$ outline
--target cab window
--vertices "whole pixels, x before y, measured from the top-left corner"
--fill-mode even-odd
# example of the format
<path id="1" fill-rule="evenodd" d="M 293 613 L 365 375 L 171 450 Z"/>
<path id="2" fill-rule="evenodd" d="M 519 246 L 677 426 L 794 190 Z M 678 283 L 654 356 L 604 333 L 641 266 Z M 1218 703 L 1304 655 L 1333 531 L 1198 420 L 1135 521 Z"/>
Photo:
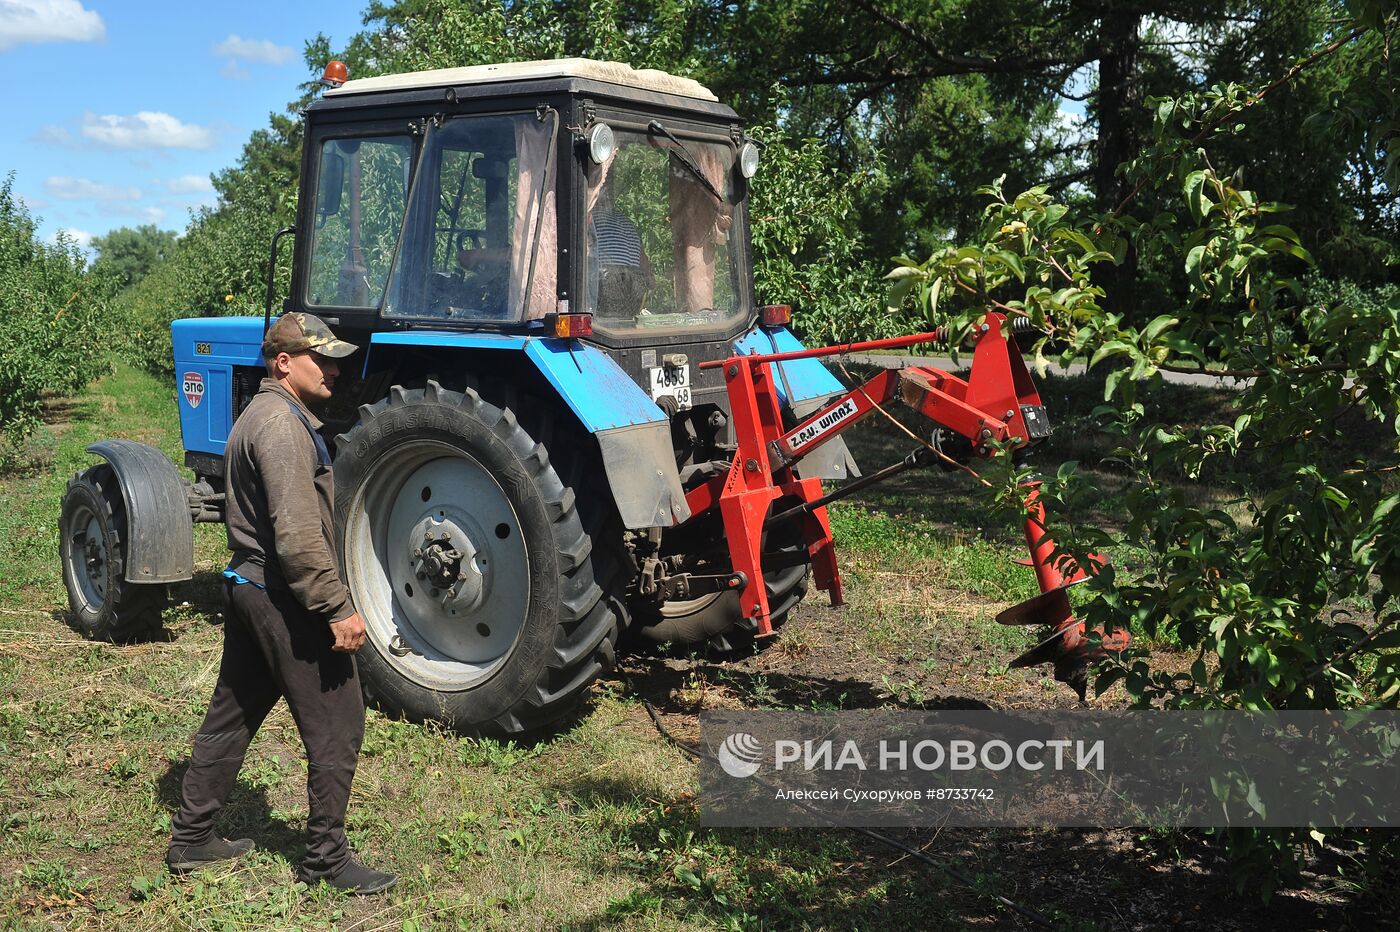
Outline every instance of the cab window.
<path id="1" fill-rule="evenodd" d="M 378 136 L 374 137 L 325 139 L 321 144 L 305 300 L 309 306 L 376 308 L 383 296 L 405 210 L 413 145 L 409 136 Z"/>
<path id="2" fill-rule="evenodd" d="M 590 166 L 585 208 L 585 305 L 594 315 L 594 329 L 615 333 L 714 326 L 733 322 L 748 311 L 740 264 L 742 249 L 737 237 L 743 225 L 735 223 L 739 199 L 735 193 L 734 150 L 730 142 L 691 138 L 673 139 L 654 133 L 616 132 L 617 148 L 604 164 Z"/>
<path id="3" fill-rule="evenodd" d="M 515 323 L 540 318 L 556 308 L 557 235 L 551 163 L 556 121 L 542 120 L 534 113 L 453 117 L 427 131 L 416 175 L 403 239 L 382 307 L 385 317 L 429 318 L 464 322 L 487 321 Z"/>

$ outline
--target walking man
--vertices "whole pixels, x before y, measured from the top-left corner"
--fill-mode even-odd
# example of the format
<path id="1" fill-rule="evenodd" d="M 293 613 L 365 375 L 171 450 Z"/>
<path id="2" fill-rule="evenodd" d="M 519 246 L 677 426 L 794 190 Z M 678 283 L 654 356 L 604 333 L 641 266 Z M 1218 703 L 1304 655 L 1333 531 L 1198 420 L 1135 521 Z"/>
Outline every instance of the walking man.
<path id="1" fill-rule="evenodd" d="M 249 838 L 230 842 L 213 832 L 213 819 L 230 795 L 252 737 L 279 698 L 286 698 L 308 754 L 308 850 L 298 876 L 309 884 L 323 880 L 350 893 L 371 894 L 389 889 L 397 877 L 365 867 L 352 857 L 343 826 L 364 729 L 364 706 L 353 653 L 365 643 L 365 627 L 338 572 L 333 539 L 331 457 L 308 405 L 329 399 L 339 370 L 337 361 L 357 348 L 336 338 L 323 321 L 307 313 L 284 314 L 267 333 L 261 350 L 268 374 L 231 431 L 225 451 L 226 515 L 232 560 L 224 573 L 225 617 L 222 661 L 208 713 L 196 736 L 166 861 L 176 873 L 243 855 L 254 846 Z"/>

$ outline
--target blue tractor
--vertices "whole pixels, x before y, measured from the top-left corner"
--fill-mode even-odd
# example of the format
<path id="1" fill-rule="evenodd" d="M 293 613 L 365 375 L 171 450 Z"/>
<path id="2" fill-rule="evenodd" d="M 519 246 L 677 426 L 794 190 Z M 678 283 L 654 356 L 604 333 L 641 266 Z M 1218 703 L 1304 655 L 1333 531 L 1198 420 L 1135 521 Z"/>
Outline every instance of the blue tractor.
<path id="1" fill-rule="evenodd" d="M 342 82 L 328 68 L 329 89 L 307 110 L 298 214 L 295 235 L 290 291 L 281 309 L 315 313 L 361 350 L 344 363 L 327 431 L 334 438 L 339 559 L 370 639 L 359 660 L 366 693 L 384 711 L 481 735 L 507 736 L 550 729 L 627 645 L 737 650 L 782 624 L 807 589 L 811 553 L 795 521 L 763 532 L 763 579 L 746 579 L 733 565 L 718 507 L 696 512 L 686 497 L 732 467 L 735 416 L 721 370 L 701 365 L 739 355 L 799 350 L 781 307 L 757 307 L 748 234 L 748 187 L 761 155 L 734 112 L 695 81 L 612 63 L 576 59 L 447 69 Z M 94 637 L 132 639 L 159 627 L 168 584 L 193 577 L 192 523 L 222 520 L 224 440 L 264 374 L 259 345 L 272 314 L 272 277 L 266 316 L 180 319 L 172 325 L 177 394 L 189 481 L 155 449 L 123 439 L 91 446 L 105 460 L 70 481 L 61 516 L 64 576 L 77 626 Z M 815 358 L 775 364 L 782 417 L 790 427 L 844 390 Z M 848 479 L 855 467 L 839 437 L 801 461 L 803 478 Z M 762 586 L 764 617 L 741 610 L 737 588 Z"/>

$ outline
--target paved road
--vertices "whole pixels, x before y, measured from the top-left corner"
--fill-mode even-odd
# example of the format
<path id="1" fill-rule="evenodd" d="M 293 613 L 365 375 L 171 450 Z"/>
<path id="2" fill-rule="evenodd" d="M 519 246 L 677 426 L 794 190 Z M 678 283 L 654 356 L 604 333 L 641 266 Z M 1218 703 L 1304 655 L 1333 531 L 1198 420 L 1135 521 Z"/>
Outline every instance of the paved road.
<path id="1" fill-rule="evenodd" d="M 972 353 L 962 354 L 956 367 L 951 358 L 946 356 L 914 356 L 852 353 L 842 358 L 852 363 L 895 369 L 913 365 L 928 365 L 952 371 L 969 368 Z M 1175 384 L 1196 385 L 1229 390 L 1242 387 L 1248 381 L 1207 375 L 1162 372 L 1164 380 Z M 1061 368 L 1058 363 L 1052 363 L 1047 370 L 1048 376 L 1083 374 L 1087 368 L 1083 362 L 1071 364 L 1068 369 Z M 1027 365 L 1035 375 L 1033 364 L 1027 359 Z"/>

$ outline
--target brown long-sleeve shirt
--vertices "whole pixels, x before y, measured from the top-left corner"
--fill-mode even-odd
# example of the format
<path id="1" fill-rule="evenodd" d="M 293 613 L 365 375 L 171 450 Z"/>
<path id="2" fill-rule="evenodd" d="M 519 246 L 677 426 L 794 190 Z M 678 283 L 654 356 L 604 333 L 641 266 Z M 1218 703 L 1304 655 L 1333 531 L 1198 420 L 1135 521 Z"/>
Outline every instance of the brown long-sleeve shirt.
<path id="1" fill-rule="evenodd" d="M 257 394 L 235 422 L 225 449 L 226 515 L 229 548 L 234 552 L 229 568 L 247 580 L 274 589 L 288 589 L 309 611 L 331 624 L 350 616 L 355 611 L 337 566 L 332 509 L 334 494 L 331 465 L 318 465 L 318 453 L 310 431 L 288 406 L 295 405 L 305 414 L 312 428 L 319 429 L 323 424 L 294 395 L 271 378 L 263 378 Z"/>

